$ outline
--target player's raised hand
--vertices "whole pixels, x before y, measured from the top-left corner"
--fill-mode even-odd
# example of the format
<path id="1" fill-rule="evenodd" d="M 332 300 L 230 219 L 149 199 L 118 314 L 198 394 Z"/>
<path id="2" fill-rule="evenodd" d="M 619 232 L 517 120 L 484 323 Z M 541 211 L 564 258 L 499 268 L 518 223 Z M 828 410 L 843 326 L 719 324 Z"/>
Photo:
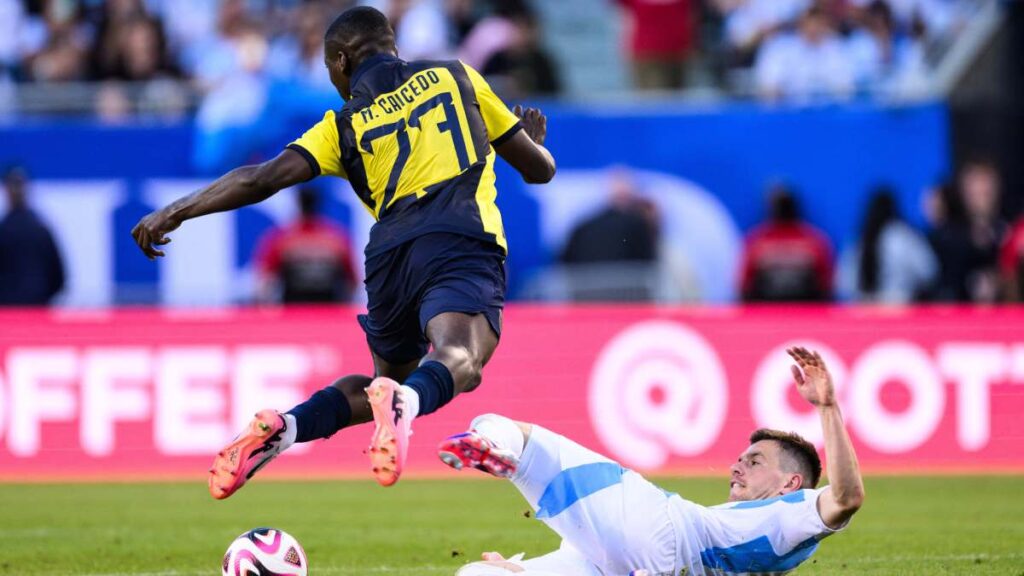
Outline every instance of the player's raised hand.
<path id="1" fill-rule="evenodd" d="M 513 113 L 520 119 L 524 129 L 528 136 L 538 145 L 543 145 L 546 137 L 546 117 L 539 109 L 531 108 L 524 108 L 517 104 L 513 109 Z"/>
<path id="2" fill-rule="evenodd" d="M 151 213 L 144 217 L 132 230 L 131 234 L 142 251 L 151 260 L 166 255 L 163 251 L 154 247 L 168 244 L 172 240 L 165 235 L 180 226 L 181 220 L 176 218 L 165 208 Z"/>
<path id="3" fill-rule="evenodd" d="M 793 347 L 786 351 L 797 364 L 791 367 L 798 391 L 803 398 L 816 407 L 831 406 L 835 404 L 835 395 L 832 377 L 819 353 L 810 351 L 802 347 Z"/>

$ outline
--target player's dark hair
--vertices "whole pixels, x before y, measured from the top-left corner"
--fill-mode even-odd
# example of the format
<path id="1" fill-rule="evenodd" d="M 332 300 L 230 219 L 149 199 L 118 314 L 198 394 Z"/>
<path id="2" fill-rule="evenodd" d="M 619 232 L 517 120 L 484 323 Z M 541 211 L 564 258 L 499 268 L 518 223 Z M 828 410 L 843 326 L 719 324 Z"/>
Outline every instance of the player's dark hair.
<path id="1" fill-rule="evenodd" d="M 377 52 L 383 52 L 393 48 L 395 44 L 395 34 L 386 16 L 381 12 L 371 7 L 362 6 L 349 9 L 340 14 L 331 24 L 325 33 L 325 46 L 329 55 L 341 51 L 349 52 L 348 57 L 357 60 L 350 65 L 356 66 L 359 60 Z"/>
<path id="2" fill-rule="evenodd" d="M 780 447 L 784 456 L 793 462 L 797 470 L 788 470 L 799 473 L 804 477 L 804 488 L 816 488 L 821 476 L 822 468 L 820 459 L 816 449 L 813 445 L 797 433 L 764 428 L 753 431 L 749 439 L 750 445 L 763 440 L 774 440 Z"/>

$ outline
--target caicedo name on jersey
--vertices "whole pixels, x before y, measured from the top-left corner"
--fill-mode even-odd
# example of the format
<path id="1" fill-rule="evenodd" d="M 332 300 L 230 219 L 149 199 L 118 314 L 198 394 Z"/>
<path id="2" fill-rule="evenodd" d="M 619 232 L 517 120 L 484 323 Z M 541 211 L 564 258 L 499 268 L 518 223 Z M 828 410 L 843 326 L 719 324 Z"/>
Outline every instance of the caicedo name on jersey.
<path id="1" fill-rule="evenodd" d="M 374 111 L 374 106 L 378 107 L 386 114 L 392 114 L 401 110 L 407 105 L 415 102 L 415 98 L 432 86 L 441 82 L 436 70 L 428 70 L 416 74 L 400 88 L 389 94 L 379 97 L 374 104 L 359 111 L 364 123 L 374 119 L 378 116 Z"/>

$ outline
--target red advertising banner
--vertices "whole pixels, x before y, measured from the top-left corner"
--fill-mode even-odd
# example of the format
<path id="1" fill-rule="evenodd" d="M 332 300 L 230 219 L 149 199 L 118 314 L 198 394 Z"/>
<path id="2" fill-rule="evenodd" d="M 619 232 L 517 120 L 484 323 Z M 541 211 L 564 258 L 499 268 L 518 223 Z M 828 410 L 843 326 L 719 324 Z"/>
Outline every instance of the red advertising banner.
<path id="1" fill-rule="evenodd" d="M 817 416 L 793 391 L 785 348 L 798 343 L 820 350 L 834 373 L 843 409 L 863 467 L 869 471 L 1024 471 L 1024 309 L 967 308 L 877 309 L 825 307 L 673 309 L 617 306 L 569 307 L 512 306 L 506 311 L 504 338 L 477 391 L 459 397 L 442 411 L 415 421 L 409 472 L 442 473 L 433 448 L 446 435 L 463 430 L 474 415 L 491 411 L 542 424 L 642 471 L 726 473 L 754 428 L 766 426 L 798 431 L 821 445 Z M 13 310 L 0 312 L 0 479 L 71 478 L 203 477 L 214 453 L 261 407 L 288 408 L 342 374 L 368 372 L 371 366 L 364 339 L 351 308 L 192 311 L 132 310 L 87 313 Z M 362 451 L 371 431 L 365 426 L 342 431 L 332 439 L 296 446 L 266 470 L 274 475 L 363 474 L 368 465 Z"/>

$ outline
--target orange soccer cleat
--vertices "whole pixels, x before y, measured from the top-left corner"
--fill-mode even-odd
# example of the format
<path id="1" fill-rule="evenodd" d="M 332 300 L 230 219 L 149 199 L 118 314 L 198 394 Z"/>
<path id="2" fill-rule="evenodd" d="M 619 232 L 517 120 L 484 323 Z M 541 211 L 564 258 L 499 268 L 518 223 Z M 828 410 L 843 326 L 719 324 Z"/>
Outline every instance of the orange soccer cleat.
<path id="1" fill-rule="evenodd" d="M 282 433 L 286 427 L 284 419 L 276 410 L 261 410 L 241 433 L 226 447 L 219 452 L 209 472 L 208 484 L 211 495 L 217 499 L 227 498 L 239 489 L 260 469 L 281 452 Z"/>
<path id="2" fill-rule="evenodd" d="M 403 470 L 407 455 L 412 416 L 406 413 L 405 408 L 400 396 L 400 385 L 391 379 L 380 377 L 375 379 L 366 390 L 373 413 L 375 428 L 368 451 L 374 476 L 382 486 L 391 486 L 397 482 Z"/>

